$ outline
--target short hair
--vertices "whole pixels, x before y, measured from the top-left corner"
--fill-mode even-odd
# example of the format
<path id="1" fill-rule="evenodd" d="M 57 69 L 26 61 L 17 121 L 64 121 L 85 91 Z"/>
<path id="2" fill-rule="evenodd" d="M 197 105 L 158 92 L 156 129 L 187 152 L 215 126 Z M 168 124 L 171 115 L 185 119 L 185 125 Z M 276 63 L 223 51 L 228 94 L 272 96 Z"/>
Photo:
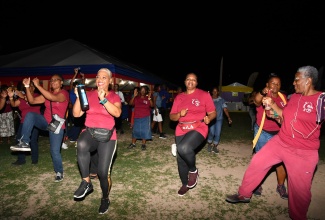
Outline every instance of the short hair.
<path id="1" fill-rule="evenodd" d="M 318 79 L 318 71 L 315 67 L 311 66 L 305 66 L 298 68 L 297 72 L 300 73 L 302 73 L 305 78 L 309 78 L 309 76 L 312 80 L 312 85 L 315 86 L 317 85 Z"/>
<path id="2" fill-rule="evenodd" d="M 100 69 L 99 69 L 97 73 L 101 72 L 102 71 L 107 73 L 111 79 L 112 77 L 112 72 L 107 68 L 102 68 Z"/>

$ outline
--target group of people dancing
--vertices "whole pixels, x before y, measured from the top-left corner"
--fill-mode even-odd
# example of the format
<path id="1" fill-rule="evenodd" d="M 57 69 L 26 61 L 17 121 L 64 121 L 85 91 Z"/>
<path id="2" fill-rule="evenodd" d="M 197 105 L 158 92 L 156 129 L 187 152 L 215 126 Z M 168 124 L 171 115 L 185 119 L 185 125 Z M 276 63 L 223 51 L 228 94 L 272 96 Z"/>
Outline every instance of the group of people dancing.
<path id="1" fill-rule="evenodd" d="M 253 141 L 254 153 L 238 190 L 235 194 L 227 195 L 226 201 L 230 203 L 249 203 L 253 194 L 259 196 L 262 192 L 262 181 L 272 167 L 276 166 L 276 170 L 278 182 L 276 189 L 282 199 L 288 199 L 290 219 L 306 219 L 307 213 L 311 200 L 311 188 L 313 175 L 318 162 L 318 150 L 320 146 L 320 130 L 323 120 L 316 121 L 317 116 L 324 113 L 324 104 L 317 102 L 322 92 L 315 89 L 318 81 L 318 70 L 312 66 L 302 66 L 296 71 L 293 83 L 295 90 L 289 100 L 280 92 L 281 84 L 280 76 L 271 75 L 264 88 L 254 96 L 254 102 L 257 111 L 256 122 L 253 127 L 255 139 Z M 73 91 L 76 97 L 72 110 L 73 117 L 79 118 L 86 114 L 85 121 L 85 127 L 79 135 L 77 143 L 77 159 L 82 181 L 74 194 L 74 199 L 83 199 L 89 192 L 93 191 L 90 174 L 93 152 L 97 152 L 96 161 L 97 172 L 102 192 L 98 214 L 103 214 L 107 212 L 109 207 L 110 177 L 111 168 L 117 148 L 117 136 L 115 126 L 115 118 L 120 117 L 122 110 L 121 98 L 114 91 L 109 89 L 112 79 L 112 72 L 106 68 L 100 68 L 96 76 L 96 89 L 87 92 L 89 108 L 86 112 L 82 110 L 77 89 Z M 184 84 L 186 89 L 175 97 L 169 115 L 170 120 L 176 123 L 175 131 L 176 161 L 181 184 L 177 194 L 183 196 L 198 184 L 199 170 L 196 164 L 196 155 L 203 142 L 207 141 L 209 152 L 218 152 L 217 146 L 220 139 L 220 134 L 214 132 L 222 126 L 217 121 L 224 119 L 220 112 L 225 113 L 229 123 L 233 123 L 223 101 L 216 105 L 216 101 L 220 101 L 218 87 L 213 88 L 212 95 L 201 89 L 197 88 L 198 78 L 195 73 L 190 73 L 185 76 Z M 25 93 L 18 93 L 18 99 L 14 100 L 12 91 L 7 91 L 11 105 L 20 108 L 22 112 L 22 117 L 17 138 L 18 143 L 10 148 L 13 151 L 23 152 L 28 151 L 36 151 L 32 157 L 32 163 L 36 164 L 38 160 L 37 149 L 37 130 L 46 130 L 55 113 L 64 119 L 69 101 L 69 93 L 63 89 L 63 77 L 55 73 L 50 80 L 50 91 L 43 88 L 38 78 L 26 78 L 22 81 L 25 88 Z M 148 88 L 142 86 L 139 91 L 135 90 L 129 105 L 139 105 L 143 110 L 138 112 L 135 116 L 135 121 L 130 148 L 134 147 L 136 139 L 142 139 L 142 149 L 146 149 L 145 140 L 151 138 L 151 129 L 146 133 L 139 133 L 143 124 L 150 125 L 152 107 L 156 113 L 160 109 Z M 65 129 L 64 125 L 58 133 L 49 132 L 50 142 L 50 149 L 55 175 L 55 182 L 63 181 L 64 173 L 60 149 Z M 110 138 L 104 141 L 97 138 L 94 134 L 98 128 L 110 131 Z M 0 109 L 4 106 L 4 96 L 1 92 Z M 45 105 L 45 110 L 43 114 L 39 112 L 41 103 Z M 24 161 L 23 156 L 18 155 L 18 161 Z M 284 184 L 288 178 L 288 193 Z M 270 106 L 270 110 L 265 110 L 266 105 Z M 34 89 L 38 89 L 39 93 L 34 93 Z M 215 123 L 212 128 L 210 122 Z"/>

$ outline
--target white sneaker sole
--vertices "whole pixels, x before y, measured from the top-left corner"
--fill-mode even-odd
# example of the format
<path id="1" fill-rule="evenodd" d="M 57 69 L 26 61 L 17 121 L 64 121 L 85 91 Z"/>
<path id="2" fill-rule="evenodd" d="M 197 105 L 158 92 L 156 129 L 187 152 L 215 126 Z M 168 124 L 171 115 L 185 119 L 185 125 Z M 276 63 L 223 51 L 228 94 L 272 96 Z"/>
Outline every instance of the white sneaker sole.
<path id="1" fill-rule="evenodd" d="M 31 149 L 29 148 L 22 148 L 10 147 L 10 150 L 15 151 L 21 151 L 26 152 L 27 151 L 31 151 Z"/>

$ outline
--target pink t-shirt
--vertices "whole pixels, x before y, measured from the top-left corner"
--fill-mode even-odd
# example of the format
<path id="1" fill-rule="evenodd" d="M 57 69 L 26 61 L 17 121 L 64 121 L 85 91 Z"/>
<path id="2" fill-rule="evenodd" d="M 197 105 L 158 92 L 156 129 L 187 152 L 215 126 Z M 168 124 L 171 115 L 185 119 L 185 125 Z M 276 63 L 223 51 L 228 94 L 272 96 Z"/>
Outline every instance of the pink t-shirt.
<path id="1" fill-rule="evenodd" d="M 209 93 L 200 89 L 196 89 L 192 94 L 181 93 L 176 96 L 171 109 L 171 114 L 178 113 L 183 109 L 188 109 L 187 114 L 179 119 L 179 122 L 186 122 L 199 121 L 203 119 L 207 114 L 209 112 L 215 111 L 215 106 L 211 96 Z M 202 134 L 206 139 L 208 132 L 208 127 L 203 121 L 195 130 Z M 184 131 L 178 126 L 176 126 L 175 135 L 178 136 L 184 135 L 188 131 Z"/>
<path id="2" fill-rule="evenodd" d="M 268 131 L 278 131 L 280 130 L 280 126 L 275 120 L 269 119 L 266 116 L 264 123 L 263 130 Z M 256 122 L 258 126 L 260 126 L 264 110 L 264 108 L 262 104 L 261 106 L 257 107 L 256 110 L 257 111 L 256 116 Z M 279 107 L 282 109 L 284 108 L 285 104 L 279 95 L 278 97 L 272 97 L 272 98 L 277 105 Z M 287 99 L 285 94 L 283 94 L 284 97 L 287 103 Z"/>
<path id="3" fill-rule="evenodd" d="M 44 116 L 46 120 L 48 123 L 52 120 L 52 114 L 55 114 L 59 115 L 61 118 L 65 118 L 66 113 L 69 101 L 69 94 L 66 90 L 62 89 L 58 93 L 54 93 L 52 94 L 57 94 L 61 93 L 66 97 L 65 101 L 61 102 L 52 102 L 52 113 L 51 115 L 51 108 L 50 101 L 46 99 L 45 102 L 45 107 Z M 65 122 L 62 127 L 62 129 L 65 129 Z"/>
<path id="4" fill-rule="evenodd" d="M 292 94 L 288 102 L 287 106 L 283 109 L 283 113 L 284 119 L 279 133 L 278 134 L 281 139 L 289 146 L 300 149 L 311 150 L 318 150 L 320 146 L 320 138 L 319 140 L 321 126 L 316 124 L 316 116 L 317 114 L 316 109 L 318 96 L 322 93 L 320 92 L 310 96 L 304 96 L 300 94 Z"/>
<path id="5" fill-rule="evenodd" d="M 108 113 L 108 112 L 105 107 L 101 104 L 99 102 L 98 94 L 98 90 L 94 90 L 92 91 L 88 91 L 86 92 L 88 100 L 89 106 L 89 110 L 87 110 L 85 114 L 86 114 L 85 125 L 87 127 L 94 128 L 100 128 L 111 129 L 113 128 L 115 124 L 114 118 L 115 117 Z M 112 103 L 117 103 L 117 102 L 121 103 L 120 97 L 113 91 L 110 91 L 106 97 L 106 99 L 110 101 Z M 116 129 L 114 129 L 113 136 L 112 134 L 111 140 L 116 140 Z"/>
<path id="6" fill-rule="evenodd" d="M 41 105 L 37 104 L 39 105 L 29 105 L 29 104 L 25 99 L 19 98 L 20 104 L 19 103 L 19 108 L 21 112 L 21 118 L 22 116 L 21 123 L 23 123 L 24 122 L 26 115 L 28 112 L 34 112 L 40 114 L 40 109 Z M 33 97 L 36 97 L 40 95 L 36 93 L 35 93 L 34 92 Z"/>
<path id="7" fill-rule="evenodd" d="M 151 111 L 150 100 L 149 101 L 147 96 L 146 96 L 143 98 L 140 97 L 142 96 L 138 96 L 134 98 L 134 118 L 142 118 L 147 117 L 151 115 Z"/>

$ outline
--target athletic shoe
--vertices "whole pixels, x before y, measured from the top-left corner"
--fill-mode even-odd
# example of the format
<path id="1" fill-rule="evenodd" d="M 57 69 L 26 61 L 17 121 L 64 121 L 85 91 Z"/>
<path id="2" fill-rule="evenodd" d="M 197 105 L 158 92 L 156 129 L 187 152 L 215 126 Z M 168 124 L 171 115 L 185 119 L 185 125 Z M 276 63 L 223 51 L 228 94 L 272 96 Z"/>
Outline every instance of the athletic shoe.
<path id="1" fill-rule="evenodd" d="M 180 196 L 184 196 L 189 189 L 186 185 L 184 185 L 179 189 L 178 194 Z"/>
<path id="2" fill-rule="evenodd" d="M 59 172 L 56 173 L 55 182 L 61 182 L 63 179 L 63 174 Z"/>
<path id="3" fill-rule="evenodd" d="M 10 150 L 15 151 L 31 151 L 31 149 L 29 145 L 30 144 L 25 143 L 21 141 L 19 141 L 19 143 L 17 145 L 13 146 L 10 147 Z"/>
<path id="4" fill-rule="evenodd" d="M 17 166 L 22 165 L 26 163 L 26 161 L 20 161 L 18 160 L 14 162 L 13 161 L 12 165 L 16 165 Z"/>
<path id="5" fill-rule="evenodd" d="M 92 191 L 93 190 L 93 186 L 91 182 L 88 183 L 86 180 L 82 180 L 82 181 L 79 187 L 75 192 L 74 194 L 74 198 L 83 198 L 87 193 Z"/>
<path id="6" fill-rule="evenodd" d="M 254 192 L 253 190 L 253 194 L 258 197 L 262 195 L 262 189 L 263 191 L 262 186 L 259 186 Z"/>
<path id="7" fill-rule="evenodd" d="M 162 133 L 161 133 L 159 137 L 161 139 L 167 139 L 166 135 Z"/>
<path id="8" fill-rule="evenodd" d="M 136 147 L 136 145 L 132 143 L 128 146 L 128 149 L 132 149 Z"/>
<path id="9" fill-rule="evenodd" d="M 99 214 L 103 214 L 107 212 L 108 210 L 108 209 L 110 202 L 108 198 L 104 199 L 103 197 L 101 200 L 101 204 L 99 208 Z"/>
<path id="10" fill-rule="evenodd" d="M 34 160 L 36 161 L 32 161 L 33 166 L 34 165 L 38 164 L 38 160 Z"/>
<path id="11" fill-rule="evenodd" d="M 280 196 L 281 198 L 286 200 L 288 199 L 288 195 L 286 191 L 286 188 L 284 184 L 280 185 L 277 185 L 276 191 Z"/>
<path id="12" fill-rule="evenodd" d="M 247 198 L 243 196 L 238 194 L 233 194 L 235 195 L 229 195 L 226 197 L 226 201 L 230 203 L 248 203 L 250 202 L 250 198 Z"/>
<path id="13" fill-rule="evenodd" d="M 189 172 L 188 177 L 189 175 L 188 180 L 188 182 L 187 187 L 190 188 L 190 189 L 195 187 L 198 181 L 198 169 L 197 169 L 193 172 Z"/>
<path id="14" fill-rule="evenodd" d="M 62 149 L 68 149 L 68 146 L 64 141 L 61 146 Z"/>
<path id="15" fill-rule="evenodd" d="M 175 157 L 177 153 L 177 145 L 176 144 L 172 144 L 171 147 L 171 151 L 173 156 Z"/>
<path id="16" fill-rule="evenodd" d="M 218 154 L 219 152 L 218 148 L 217 150 L 217 145 L 213 145 L 212 150 L 213 153 Z"/>
<path id="17" fill-rule="evenodd" d="M 209 152 L 213 151 L 212 150 L 212 143 L 208 143 L 207 150 Z"/>
<path id="18" fill-rule="evenodd" d="M 146 146 L 147 145 L 143 144 L 142 143 L 141 150 L 146 150 Z"/>

